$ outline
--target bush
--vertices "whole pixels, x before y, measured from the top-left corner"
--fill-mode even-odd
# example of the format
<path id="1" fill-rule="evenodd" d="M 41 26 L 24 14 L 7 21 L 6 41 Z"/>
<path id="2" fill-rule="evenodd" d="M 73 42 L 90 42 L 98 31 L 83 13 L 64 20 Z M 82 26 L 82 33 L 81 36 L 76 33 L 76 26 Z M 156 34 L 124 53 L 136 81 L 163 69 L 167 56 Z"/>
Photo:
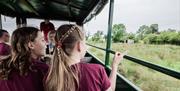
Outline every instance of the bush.
<path id="1" fill-rule="evenodd" d="M 146 43 L 153 44 L 173 44 L 180 45 L 180 33 L 175 32 L 173 31 L 174 32 L 170 31 L 165 31 L 167 32 L 162 32 L 159 34 L 150 34 L 146 35 L 144 39 L 143 38 L 144 43 L 145 43 L 148 44 Z"/>

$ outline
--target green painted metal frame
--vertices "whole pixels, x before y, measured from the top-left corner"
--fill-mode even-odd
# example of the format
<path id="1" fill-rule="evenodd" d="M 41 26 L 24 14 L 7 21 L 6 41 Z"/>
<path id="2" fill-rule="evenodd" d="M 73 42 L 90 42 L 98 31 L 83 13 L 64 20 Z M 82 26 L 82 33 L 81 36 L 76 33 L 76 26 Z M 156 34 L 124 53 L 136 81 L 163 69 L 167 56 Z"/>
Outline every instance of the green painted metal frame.
<path id="1" fill-rule="evenodd" d="M 155 64 L 148 62 L 144 60 L 140 59 L 127 55 L 125 55 L 124 58 L 136 63 L 137 63 L 144 66 L 152 69 L 165 74 L 171 76 L 175 78 L 180 79 L 180 72 L 176 71 L 172 69 L 168 68 Z M 101 50 L 108 51 L 109 51 L 109 53 L 115 54 L 115 51 L 109 50 L 99 47 L 93 45 L 87 44 L 88 45 L 96 48 Z"/>
<path id="2" fill-rule="evenodd" d="M 106 50 L 110 50 L 111 48 L 111 38 L 112 26 L 113 18 L 114 4 L 114 0 L 110 0 L 109 13 L 108 27 L 107 39 Z M 109 61 L 110 53 L 109 51 L 106 51 L 105 60 L 105 65 L 108 66 L 109 65 Z"/>

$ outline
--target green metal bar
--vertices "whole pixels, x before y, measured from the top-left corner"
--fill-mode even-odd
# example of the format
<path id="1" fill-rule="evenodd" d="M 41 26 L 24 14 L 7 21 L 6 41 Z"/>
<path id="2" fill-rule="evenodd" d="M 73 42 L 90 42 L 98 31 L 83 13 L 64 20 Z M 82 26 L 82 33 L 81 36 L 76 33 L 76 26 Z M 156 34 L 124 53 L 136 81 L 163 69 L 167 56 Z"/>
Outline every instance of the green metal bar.
<path id="1" fill-rule="evenodd" d="M 109 14 L 108 27 L 107 39 L 106 50 L 110 50 L 111 48 L 111 36 L 112 28 L 113 16 L 114 4 L 114 0 L 110 0 Z M 108 66 L 109 64 L 109 59 L 110 55 L 109 51 L 106 51 L 105 61 L 105 65 Z"/>
<path id="2" fill-rule="evenodd" d="M 144 61 L 145 60 L 137 59 L 137 58 L 126 55 L 125 54 L 124 58 L 130 60 L 134 62 L 142 65 L 155 70 L 170 76 L 174 77 L 178 79 L 180 79 L 180 72 L 175 71 L 175 70 L 164 67 L 159 65 Z"/>
<path id="3" fill-rule="evenodd" d="M 108 51 L 106 49 L 95 46 L 87 43 L 85 44 L 95 48 L 105 51 Z"/>
<path id="4" fill-rule="evenodd" d="M 2 22 L 1 13 L 0 16 L 0 29 L 2 29 Z"/>
<path id="5" fill-rule="evenodd" d="M 175 78 L 180 79 L 180 72 L 174 70 L 169 68 L 165 67 L 155 64 L 148 62 L 144 60 L 140 59 L 127 55 L 125 55 L 124 58 L 136 63 L 137 63 L 144 66 L 152 69 L 165 74 L 171 76 Z M 86 45 L 88 45 L 96 48 L 101 50 L 108 51 L 113 54 L 115 54 L 115 51 L 109 50 L 107 50 L 103 48 L 88 44 Z"/>

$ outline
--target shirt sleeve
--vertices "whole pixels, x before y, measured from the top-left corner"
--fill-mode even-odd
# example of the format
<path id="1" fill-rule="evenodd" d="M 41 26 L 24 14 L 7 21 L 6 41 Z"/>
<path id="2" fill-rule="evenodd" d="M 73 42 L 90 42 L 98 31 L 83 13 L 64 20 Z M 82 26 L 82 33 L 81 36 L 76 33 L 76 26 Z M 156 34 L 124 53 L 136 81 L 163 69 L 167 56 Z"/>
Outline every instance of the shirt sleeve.
<path id="1" fill-rule="evenodd" d="M 102 85 L 102 91 L 106 91 L 110 86 L 111 84 L 109 79 L 103 66 L 101 69 Z"/>

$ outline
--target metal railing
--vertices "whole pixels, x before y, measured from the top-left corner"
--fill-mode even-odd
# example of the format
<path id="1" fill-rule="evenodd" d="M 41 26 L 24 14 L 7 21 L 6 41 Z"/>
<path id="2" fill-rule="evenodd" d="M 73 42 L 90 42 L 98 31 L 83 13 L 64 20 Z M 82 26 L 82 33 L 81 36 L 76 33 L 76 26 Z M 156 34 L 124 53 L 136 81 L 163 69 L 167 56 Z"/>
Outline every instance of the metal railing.
<path id="1" fill-rule="evenodd" d="M 124 58 L 136 63 L 137 63 L 144 66 L 152 69 L 165 74 L 171 76 L 175 78 L 180 79 L 180 72 L 178 72 L 172 69 L 168 68 L 155 64 L 148 62 L 144 60 L 140 59 L 127 55 L 125 55 Z M 115 54 L 115 51 L 110 50 L 106 50 L 105 48 L 98 47 L 87 43 L 86 44 L 90 46 L 104 51 L 108 51 L 113 54 Z"/>

